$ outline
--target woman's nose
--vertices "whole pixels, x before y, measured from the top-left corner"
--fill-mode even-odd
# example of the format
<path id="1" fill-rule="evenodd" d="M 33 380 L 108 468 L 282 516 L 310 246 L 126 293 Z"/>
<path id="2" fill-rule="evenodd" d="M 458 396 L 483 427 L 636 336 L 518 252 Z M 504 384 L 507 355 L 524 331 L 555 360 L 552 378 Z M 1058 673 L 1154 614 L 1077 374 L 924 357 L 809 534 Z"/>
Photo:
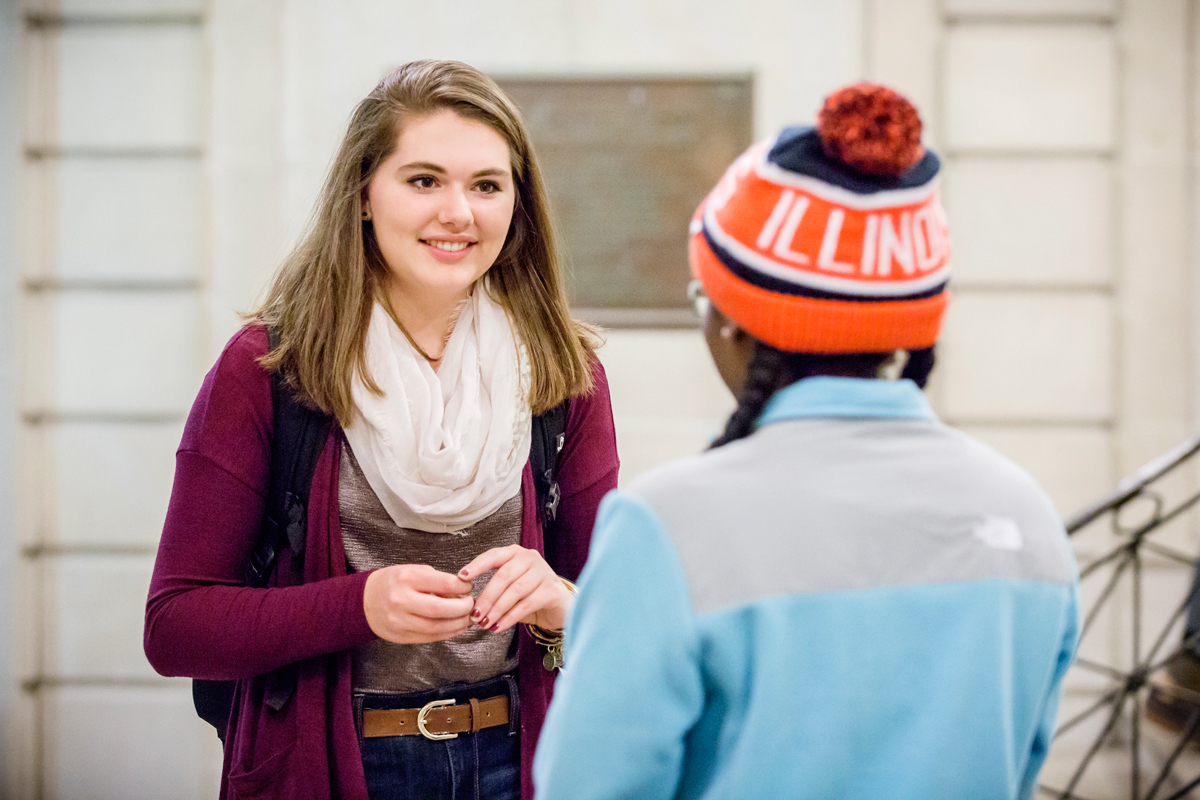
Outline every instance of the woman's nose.
<path id="1" fill-rule="evenodd" d="M 455 229 L 461 229 L 470 225 L 473 220 L 473 216 L 470 204 L 464 191 L 452 190 L 445 194 L 445 200 L 439 212 L 439 223 Z"/>

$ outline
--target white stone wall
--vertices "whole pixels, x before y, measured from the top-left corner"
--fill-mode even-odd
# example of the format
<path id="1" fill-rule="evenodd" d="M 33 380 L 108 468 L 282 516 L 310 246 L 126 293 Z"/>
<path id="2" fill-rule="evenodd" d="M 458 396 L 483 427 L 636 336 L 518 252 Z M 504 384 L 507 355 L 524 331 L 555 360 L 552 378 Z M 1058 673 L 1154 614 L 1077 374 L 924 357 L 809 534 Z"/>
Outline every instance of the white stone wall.
<path id="1" fill-rule="evenodd" d="M 204 184 L 208 83 L 202 5 L 199 0 L 29 0 L 22 5 L 19 208 L 16 269 L 20 281 L 17 547 L 21 555 L 16 609 L 18 677 L 22 690 L 18 715 L 19 797 L 72 798 L 213 797 L 217 791 L 219 749 L 211 732 L 190 711 L 189 685 L 157 677 L 141 655 L 141 618 L 182 422 L 205 368 L 202 308 L 209 264 Z"/>
<path id="2" fill-rule="evenodd" d="M 15 608 L 15 574 L 18 557 L 14 528 L 17 463 L 14 451 L 17 425 L 15 350 L 16 327 L 15 323 L 18 282 L 13 266 L 16 258 L 16 181 L 20 160 L 17 99 L 18 48 L 20 20 L 15 0 L 0 0 L 0 609 Z M 15 652 L 14 620 L 11 614 L 0 611 L 0 796 L 17 797 L 17 739 L 23 734 L 15 724 L 19 689 L 15 674 Z"/>
<path id="3" fill-rule="evenodd" d="M 461 58 L 495 74 L 754 73 L 756 136 L 767 136 L 784 123 L 811 121 L 825 92 L 862 76 L 893 83 L 915 100 L 927 123 L 927 140 L 943 154 L 957 278 L 931 397 L 943 417 L 1015 458 L 1043 482 L 1066 515 L 1193 430 L 1197 413 L 1192 232 L 1198 223 L 1190 179 L 1197 118 L 1189 25 L 1200 19 L 1183 0 L 765 0 L 751 5 L 697 0 L 465 0 L 453 4 L 387 0 L 24 0 L 18 20 L 21 103 L 6 103 L 0 86 L 0 153 L 6 113 L 20 119 L 19 180 L 8 182 L 0 159 L 0 320 L 19 304 L 19 325 L 0 332 L 0 588 L 7 563 L 16 563 L 15 602 L 0 601 L 0 660 L 11 650 L 15 676 L 0 666 L 0 729 L 12 732 L 17 798 L 215 798 L 219 759 L 215 736 L 192 713 L 187 683 L 155 677 L 141 654 L 142 609 L 182 421 L 203 374 L 305 223 L 321 179 L 353 105 L 390 66 L 421 57 Z M 601 354 L 610 376 L 625 481 L 666 459 L 700 450 L 732 407 L 696 331 L 613 330 Z M 17 470 L 3 462 L 15 437 Z M 7 360 L 21 359 L 14 387 Z M 6 392 L 20 408 L 6 413 Z"/>

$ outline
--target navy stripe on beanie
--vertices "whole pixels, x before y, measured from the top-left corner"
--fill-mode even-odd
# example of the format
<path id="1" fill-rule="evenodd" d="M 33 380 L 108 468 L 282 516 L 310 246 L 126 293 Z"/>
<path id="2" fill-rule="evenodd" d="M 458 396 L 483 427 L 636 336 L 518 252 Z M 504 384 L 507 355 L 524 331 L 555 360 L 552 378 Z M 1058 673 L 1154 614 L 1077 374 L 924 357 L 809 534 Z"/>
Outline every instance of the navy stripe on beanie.
<path id="1" fill-rule="evenodd" d="M 815 127 L 797 126 L 784 129 L 768 153 L 767 160 L 788 171 L 809 176 L 829 184 L 860 194 L 873 194 L 879 192 L 920 187 L 929 183 L 940 171 L 940 160 L 932 150 L 926 149 L 924 156 L 915 165 L 898 177 L 866 176 L 842 162 L 829 157 L 825 152 Z"/>

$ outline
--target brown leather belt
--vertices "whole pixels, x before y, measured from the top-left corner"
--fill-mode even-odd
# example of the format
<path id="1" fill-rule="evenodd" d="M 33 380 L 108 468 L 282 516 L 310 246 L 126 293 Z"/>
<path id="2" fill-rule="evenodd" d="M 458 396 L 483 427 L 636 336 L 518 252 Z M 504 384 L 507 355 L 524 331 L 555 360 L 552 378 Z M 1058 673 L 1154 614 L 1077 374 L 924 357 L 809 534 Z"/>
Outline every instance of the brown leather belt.
<path id="1" fill-rule="evenodd" d="M 413 735 L 419 734 L 434 740 L 457 738 L 458 733 L 477 732 L 482 729 L 507 724 L 508 720 L 509 700 L 506 694 L 481 700 L 471 698 L 461 705 L 450 699 L 433 701 L 418 709 L 395 709 L 391 710 L 367 709 L 363 710 L 363 734 L 364 738 Z"/>

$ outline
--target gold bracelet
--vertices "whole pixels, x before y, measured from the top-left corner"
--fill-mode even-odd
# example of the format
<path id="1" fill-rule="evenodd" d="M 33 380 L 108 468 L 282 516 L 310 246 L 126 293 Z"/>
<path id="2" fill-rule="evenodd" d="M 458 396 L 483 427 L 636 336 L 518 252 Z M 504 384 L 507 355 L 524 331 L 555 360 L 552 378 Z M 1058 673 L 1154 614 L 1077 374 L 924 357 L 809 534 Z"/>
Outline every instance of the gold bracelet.
<path id="1" fill-rule="evenodd" d="M 533 624 L 525 624 L 532 638 L 547 651 L 543 658 L 543 666 L 548 672 L 563 667 L 563 629 L 553 630 L 548 630 Z M 559 578 L 573 596 L 578 594 L 578 588 L 573 582 L 561 577 Z"/>
<path id="2" fill-rule="evenodd" d="M 548 631 L 535 625 L 530 624 L 526 626 L 535 642 L 547 648 L 557 646 L 561 646 L 563 639 L 562 631 Z"/>

